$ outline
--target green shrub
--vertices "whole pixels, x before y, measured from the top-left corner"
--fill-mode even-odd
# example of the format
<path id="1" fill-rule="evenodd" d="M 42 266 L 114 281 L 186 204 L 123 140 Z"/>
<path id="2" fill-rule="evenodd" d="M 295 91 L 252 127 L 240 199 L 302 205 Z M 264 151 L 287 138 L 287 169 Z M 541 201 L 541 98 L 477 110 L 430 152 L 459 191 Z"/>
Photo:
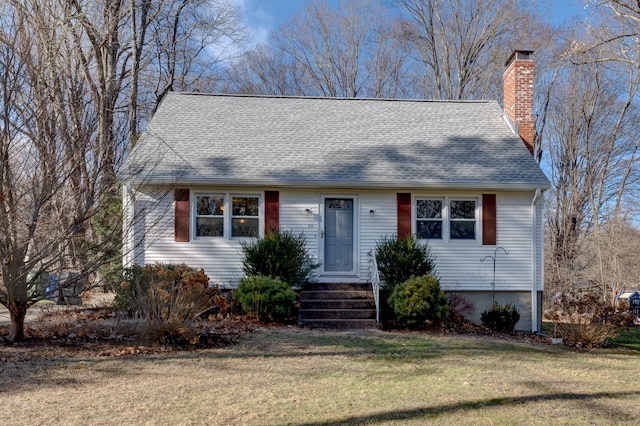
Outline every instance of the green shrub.
<path id="1" fill-rule="evenodd" d="M 240 303 L 244 311 L 250 314 L 257 315 L 260 319 L 265 321 L 278 320 L 284 320 L 291 317 L 294 311 L 296 300 L 296 294 L 289 284 L 278 278 L 257 275 L 259 276 L 249 276 L 242 279 L 235 293 L 235 297 Z"/>
<path id="2" fill-rule="evenodd" d="M 243 256 L 242 261 L 242 268 L 247 276 L 255 276 L 259 275 L 277 278 L 284 282 L 294 286 L 300 285 L 309 280 L 312 273 L 319 265 L 313 261 L 306 248 L 306 241 L 303 235 L 295 235 L 289 231 L 282 232 L 270 231 L 254 242 L 248 243 L 242 243 Z"/>
<path id="3" fill-rule="evenodd" d="M 434 276 L 435 258 L 427 244 L 419 242 L 414 236 L 410 235 L 404 238 L 390 237 L 384 237 L 376 243 L 375 255 L 381 279 L 384 281 L 384 286 L 391 290 L 398 284 L 406 281 L 413 277 L 418 277 L 430 274 Z"/>
<path id="4" fill-rule="evenodd" d="M 125 273 L 125 280 L 118 286 L 116 294 L 116 306 L 136 314 L 146 321 L 145 334 L 151 339 L 160 343 L 181 343 L 192 342 L 199 336 L 195 324 L 201 314 L 208 311 L 212 305 L 211 301 L 214 295 L 208 287 L 208 278 L 203 270 L 196 270 L 185 265 L 168 265 L 159 263 L 154 265 L 137 266 L 127 269 Z"/>
<path id="5" fill-rule="evenodd" d="M 498 302 L 494 302 L 492 307 L 485 310 L 481 313 L 481 322 L 491 329 L 499 332 L 512 333 L 516 324 L 520 320 L 520 315 L 516 307 L 506 302 L 503 306 Z"/>
<path id="6" fill-rule="evenodd" d="M 447 317 L 449 302 L 446 296 L 440 287 L 439 280 L 435 277 L 431 275 L 425 275 L 418 277 L 413 277 L 406 281 L 396 285 L 388 301 L 400 323 L 410 327 L 421 327 L 425 326 L 430 322 L 438 323 Z"/>

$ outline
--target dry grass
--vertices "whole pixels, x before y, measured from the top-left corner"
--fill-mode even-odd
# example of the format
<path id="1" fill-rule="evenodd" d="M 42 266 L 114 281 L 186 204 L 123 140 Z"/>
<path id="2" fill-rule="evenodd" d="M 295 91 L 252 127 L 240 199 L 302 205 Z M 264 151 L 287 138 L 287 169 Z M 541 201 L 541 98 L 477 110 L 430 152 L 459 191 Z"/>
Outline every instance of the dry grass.
<path id="1" fill-rule="evenodd" d="M 364 332 L 329 332 L 302 330 L 295 328 L 259 329 L 236 345 L 216 349 L 115 357 L 98 356 L 79 347 L 51 356 L 37 356 L 38 349 L 0 346 L 0 406 L 3 424 L 226 424 L 268 425 L 395 424 L 637 424 L 640 389 L 635 373 L 640 366 L 638 352 L 607 349 L 581 352 L 563 347 L 463 336 L 438 336 L 414 333 Z"/>

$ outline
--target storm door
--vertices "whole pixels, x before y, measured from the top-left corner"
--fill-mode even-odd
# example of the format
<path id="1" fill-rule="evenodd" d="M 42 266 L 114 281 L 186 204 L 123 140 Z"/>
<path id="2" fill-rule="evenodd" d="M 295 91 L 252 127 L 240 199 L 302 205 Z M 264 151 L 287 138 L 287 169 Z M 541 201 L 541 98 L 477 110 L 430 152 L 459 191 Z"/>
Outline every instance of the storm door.
<path id="1" fill-rule="evenodd" d="M 324 246 L 324 271 L 342 273 L 354 271 L 354 200 L 351 198 L 325 198 Z"/>

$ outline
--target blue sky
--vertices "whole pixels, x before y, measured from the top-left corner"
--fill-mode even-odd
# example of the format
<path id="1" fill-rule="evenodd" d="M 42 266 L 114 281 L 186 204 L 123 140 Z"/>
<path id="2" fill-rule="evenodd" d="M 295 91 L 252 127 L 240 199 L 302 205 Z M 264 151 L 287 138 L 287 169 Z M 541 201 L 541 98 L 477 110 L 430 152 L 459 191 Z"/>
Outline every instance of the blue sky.
<path id="1" fill-rule="evenodd" d="M 250 32 L 252 44 L 259 43 L 265 41 L 270 31 L 274 30 L 281 24 L 288 20 L 291 16 L 298 12 L 308 0 L 233 0 L 244 9 L 244 20 Z M 585 12 L 584 6 L 585 0 L 549 0 L 542 7 L 543 14 L 548 14 L 555 23 L 560 24 L 577 16 L 584 16 Z M 337 4 L 339 0 L 327 0 L 331 4 Z"/>

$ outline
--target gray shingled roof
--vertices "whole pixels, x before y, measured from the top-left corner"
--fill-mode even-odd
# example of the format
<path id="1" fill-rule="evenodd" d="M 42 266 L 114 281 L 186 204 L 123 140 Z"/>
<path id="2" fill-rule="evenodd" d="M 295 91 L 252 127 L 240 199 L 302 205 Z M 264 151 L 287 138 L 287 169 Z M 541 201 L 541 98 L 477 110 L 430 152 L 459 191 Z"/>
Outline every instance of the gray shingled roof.
<path id="1" fill-rule="evenodd" d="M 504 120 L 498 103 L 485 101 L 428 101 L 246 96 L 170 93 L 161 104 L 144 134 L 127 160 L 121 178 L 138 182 L 220 185 L 301 186 L 341 187 L 519 189 L 549 188 L 548 181 L 518 136 L 514 135 Z"/>

